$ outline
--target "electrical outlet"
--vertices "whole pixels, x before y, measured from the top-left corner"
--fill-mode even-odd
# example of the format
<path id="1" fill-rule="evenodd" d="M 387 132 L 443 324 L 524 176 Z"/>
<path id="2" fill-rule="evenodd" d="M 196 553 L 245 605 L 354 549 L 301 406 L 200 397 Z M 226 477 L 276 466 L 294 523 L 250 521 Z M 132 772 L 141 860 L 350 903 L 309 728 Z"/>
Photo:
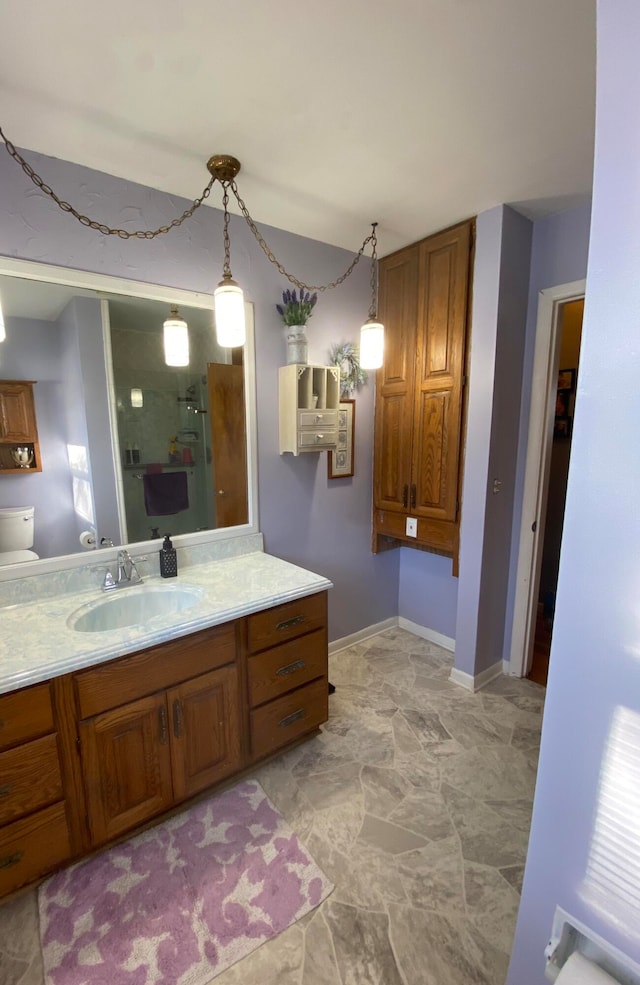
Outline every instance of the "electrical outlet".
<path id="1" fill-rule="evenodd" d="M 413 537 L 417 537 L 417 519 L 412 517 L 407 517 L 406 522 L 406 536 Z"/>

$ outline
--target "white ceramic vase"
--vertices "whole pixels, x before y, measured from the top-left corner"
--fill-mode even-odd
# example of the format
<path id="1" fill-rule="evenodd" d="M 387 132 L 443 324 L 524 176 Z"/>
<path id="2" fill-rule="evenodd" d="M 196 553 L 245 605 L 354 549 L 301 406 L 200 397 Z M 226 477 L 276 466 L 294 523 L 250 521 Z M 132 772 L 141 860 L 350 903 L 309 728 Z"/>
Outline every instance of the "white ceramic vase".
<path id="1" fill-rule="evenodd" d="M 287 350 L 287 364 L 307 364 L 308 360 L 308 346 L 306 334 L 306 326 L 303 325 L 299 326 L 285 326 L 285 335 Z"/>

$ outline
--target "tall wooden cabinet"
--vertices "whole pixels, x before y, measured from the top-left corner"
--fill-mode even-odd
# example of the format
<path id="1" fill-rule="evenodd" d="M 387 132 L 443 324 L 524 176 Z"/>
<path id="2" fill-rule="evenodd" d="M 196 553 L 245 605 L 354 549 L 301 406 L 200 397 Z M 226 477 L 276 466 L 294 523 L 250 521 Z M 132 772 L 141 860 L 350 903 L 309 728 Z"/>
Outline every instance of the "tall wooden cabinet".
<path id="1" fill-rule="evenodd" d="M 379 313 L 385 326 L 385 363 L 377 374 L 375 424 L 373 542 L 374 552 L 401 545 L 417 547 L 456 558 L 458 550 L 463 423 L 463 396 L 474 223 L 471 219 L 380 260 L 379 293 Z"/>
<path id="2" fill-rule="evenodd" d="M 21 474 L 42 470 L 36 418 L 34 395 L 33 391 L 34 381 L 0 380 L 0 473 L 14 473 Z M 18 457 L 18 449 L 24 450 Z"/>

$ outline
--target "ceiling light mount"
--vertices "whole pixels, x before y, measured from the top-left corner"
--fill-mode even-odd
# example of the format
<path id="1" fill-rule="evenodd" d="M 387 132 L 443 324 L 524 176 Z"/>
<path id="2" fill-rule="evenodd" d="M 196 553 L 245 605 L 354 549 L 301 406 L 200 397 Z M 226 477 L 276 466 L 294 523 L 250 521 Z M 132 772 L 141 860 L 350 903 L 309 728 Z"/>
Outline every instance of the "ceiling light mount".
<path id="1" fill-rule="evenodd" d="M 214 179 L 220 181 L 221 183 L 233 181 L 241 170 L 241 164 L 239 160 L 231 155 L 219 154 L 214 154 L 209 159 L 207 163 L 207 168 Z"/>

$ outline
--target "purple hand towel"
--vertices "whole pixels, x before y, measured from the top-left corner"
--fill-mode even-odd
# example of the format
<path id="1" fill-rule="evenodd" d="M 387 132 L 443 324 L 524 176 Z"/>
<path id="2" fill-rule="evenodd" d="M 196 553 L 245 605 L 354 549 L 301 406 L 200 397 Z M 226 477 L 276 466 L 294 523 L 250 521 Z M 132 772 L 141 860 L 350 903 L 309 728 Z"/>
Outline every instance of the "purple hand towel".
<path id="1" fill-rule="evenodd" d="M 161 516 L 174 514 L 187 509 L 189 505 L 187 479 L 187 474 L 184 470 L 175 472 L 153 473 L 143 474 L 144 499 L 147 516 Z"/>

